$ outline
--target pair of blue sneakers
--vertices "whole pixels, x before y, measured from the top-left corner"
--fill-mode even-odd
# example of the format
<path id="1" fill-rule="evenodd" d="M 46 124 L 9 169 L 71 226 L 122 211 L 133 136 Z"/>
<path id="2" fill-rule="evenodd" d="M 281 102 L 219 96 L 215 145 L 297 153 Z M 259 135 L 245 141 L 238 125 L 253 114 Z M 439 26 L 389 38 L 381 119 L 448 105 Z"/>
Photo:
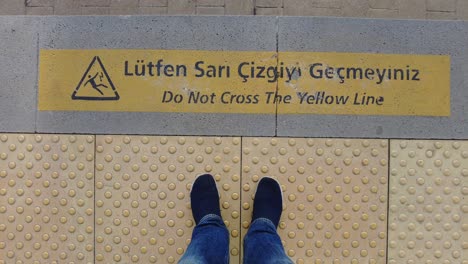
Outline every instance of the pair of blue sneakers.
<path id="1" fill-rule="evenodd" d="M 272 178 L 266 177 L 260 179 L 254 199 L 254 202 L 252 218 L 252 222 L 259 218 L 264 218 L 269 219 L 277 228 L 279 223 L 282 211 L 282 191 L 278 182 Z M 219 201 L 219 196 L 215 181 L 212 175 L 208 174 L 205 174 L 198 177 L 193 184 L 191 192 L 190 191 L 192 212 L 196 225 L 205 216 L 209 214 L 215 214 L 221 217 Z"/>

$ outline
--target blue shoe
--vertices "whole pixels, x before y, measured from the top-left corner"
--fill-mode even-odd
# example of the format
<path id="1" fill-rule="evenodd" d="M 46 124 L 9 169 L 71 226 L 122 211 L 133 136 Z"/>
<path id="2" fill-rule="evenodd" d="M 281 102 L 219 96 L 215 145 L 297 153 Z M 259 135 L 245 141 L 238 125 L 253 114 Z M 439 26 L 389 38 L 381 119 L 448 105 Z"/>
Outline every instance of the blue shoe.
<path id="1" fill-rule="evenodd" d="M 191 193 L 190 191 L 192 214 L 197 225 L 204 216 L 211 214 L 217 215 L 221 217 L 219 201 L 219 196 L 217 188 L 216 183 L 212 175 L 208 174 L 203 174 L 205 175 L 198 176 L 192 186 Z"/>
<path id="2" fill-rule="evenodd" d="M 265 177 L 260 180 L 257 189 L 254 199 L 252 222 L 259 218 L 264 218 L 269 219 L 277 228 L 278 226 L 283 208 L 282 207 L 282 192 L 280 184 L 274 179 L 269 177 Z"/>

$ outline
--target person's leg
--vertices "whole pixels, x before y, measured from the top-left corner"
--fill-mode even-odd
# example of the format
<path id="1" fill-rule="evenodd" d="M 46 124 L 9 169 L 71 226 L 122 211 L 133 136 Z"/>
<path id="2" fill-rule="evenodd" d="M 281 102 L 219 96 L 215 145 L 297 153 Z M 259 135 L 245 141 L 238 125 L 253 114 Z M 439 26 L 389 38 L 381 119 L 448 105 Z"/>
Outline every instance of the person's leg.
<path id="1" fill-rule="evenodd" d="M 221 217 L 214 215 L 207 215 L 203 217 L 194 229 L 191 242 L 182 258 L 180 259 L 179 264 L 214 264 L 221 263 L 219 264 L 229 263 L 229 254 L 228 250 L 229 234 L 227 229 Z"/>
<path id="2" fill-rule="evenodd" d="M 290 258 L 286 255 L 280 238 L 273 223 L 269 219 L 263 218 L 257 218 L 251 225 L 247 234 L 244 239 L 244 264 L 263 264 L 261 263 L 270 264 L 291 264 L 293 263 Z"/>
<path id="3" fill-rule="evenodd" d="M 291 259 L 286 255 L 279 236 L 276 230 L 281 216 L 282 208 L 282 193 L 281 188 L 278 182 L 271 178 L 262 178 L 258 185 L 254 200 L 254 207 L 251 225 L 244 239 L 244 264 L 292 264 Z"/>
<path id="4" fill-rule="evenodd" d="M 205 174 L 197 178 L 194 183 L 190 194 L 191 198 L 191 202 L 192 212 L 196 225 L 192 234 L 191 242 L 182 258 L 180 259 L 179 264 L 222 264 L 229 263 L 229 233 L 221 217 L 219 203 L 219 197 L 215 181 L 211 175 Z"/>

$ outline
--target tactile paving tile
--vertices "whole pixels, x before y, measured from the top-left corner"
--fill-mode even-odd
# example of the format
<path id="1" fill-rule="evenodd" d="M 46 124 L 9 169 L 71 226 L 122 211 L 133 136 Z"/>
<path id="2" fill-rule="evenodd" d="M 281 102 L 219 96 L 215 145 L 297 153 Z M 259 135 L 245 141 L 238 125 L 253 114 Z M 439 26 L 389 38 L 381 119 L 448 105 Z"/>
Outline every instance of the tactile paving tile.
<path id="1" fill-rule="evenodd" d="M 190 207 L 190 186 L 198 174 L 207 173 L 214 175 L 220 192 L 222 215 L 230 232 L 230 250 L 232 263 L 238 263 L 240 256 L 239 248 L 240 234 L 240 152 L 241 142 L 240 138 L 198 137 L 113 136 L 97 136 L 96 171 L 96 263 L 175 263 L 180 259 L 189 244 L 194 225 Z"/>
<path id="2" fill-rule="evenodd" d="M 94 136 L 56 135 L 29 135 L 1 134 L 0 139 L 0 263 L 93 263 L 94 216 Z"/>
<path id="3" fill-rule="evenodd" d="M 278 230 L 287 254 L 297 263 L 386 263 L 386 246 L 388 174 L 388 140 L 276 138 L 244 138 L 242 143 L 243 149 L 242 164 L 242 235 L 245 235 L 250 224 L 253 205 L 252 203 L 257 183 L 264 176 L 272 176 L 278 179 L 282 186 L 284 201 L 284 209 Z"/>
<path id="4" fill-rule="evenodd" d="M 389 264 L 446 264 L 450 263 L 468 264 L 468 141 L 415 141 L 391 140 L 390 170 L 389 243 Z"/>

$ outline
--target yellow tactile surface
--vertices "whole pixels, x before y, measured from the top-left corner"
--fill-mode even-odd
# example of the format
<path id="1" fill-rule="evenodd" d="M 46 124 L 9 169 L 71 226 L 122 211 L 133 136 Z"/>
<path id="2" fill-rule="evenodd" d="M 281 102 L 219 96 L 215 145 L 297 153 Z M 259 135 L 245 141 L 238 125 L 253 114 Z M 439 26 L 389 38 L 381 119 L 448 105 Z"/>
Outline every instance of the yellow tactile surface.
<path id="1" fill-rule="evenodd" d="M 240 255 L 239 247 L 240 235 L 240 154 L 241 142 L 240 138 L 198 137 L 111 136 L 98 136 L 96 142 L 96 263 L 175 263 L 180 259 L 190 241 L 194 225 L 190 207 L 190 191 L 192 182 L 198 174 L 207 173 L 214 175 L 220 192 L 223 218 L 231 234 L 230 250 L 232 263 L 238 263 Z"/>
<path id="2" fill-rule="evenodd" d="M 284 209 L 279 229 L 287 254 L 297 263 L 385 263 L 386 256 L 387 218 L 388 140 L 305 139 L 301 138 L 244 138 L 242 152 L 242 216 L 243 236 L 246 232 L 251 219 L 252 201 L 258 180 L 264 176 L 272 176 L 280 180 L 284 193 Z"/>
<path id="3" fill-rule="evenodd" d="M 26 135 L 0 134 L 0 263 L 93 263 L 94 215 L 94 136 L 48 135 Z"/>
<path id="4" fill-rule="evenodd" d="M 250 223 L 253 197 L 259 178 L 267 175 L 276 177 L 283 184 L 285 208 L 279 230 L 288 255 L 297 263 L 309 263 L 468 264 L 468 141 L 400 140 L 383 140 L 357 139 L 257 138 L 100 135 L 42 135 L 0 134 L 0 263 L 176 263 L 185 251 L 193 230 L 189 192 L 196 174 L 213 173 L 220 189 L 222 213 L 230 232 L 231 264 L 241 261 L 241 243 Z"/>
<path id="5" fill-rule="evenodd" d="M 389 264 L 398 264 L 402 263 L 413 264 L 446 264 L 451 263 L 468 264 L 468 141 L 417 141 L 391 140 L 390 198 L 389 217 Z"/>

